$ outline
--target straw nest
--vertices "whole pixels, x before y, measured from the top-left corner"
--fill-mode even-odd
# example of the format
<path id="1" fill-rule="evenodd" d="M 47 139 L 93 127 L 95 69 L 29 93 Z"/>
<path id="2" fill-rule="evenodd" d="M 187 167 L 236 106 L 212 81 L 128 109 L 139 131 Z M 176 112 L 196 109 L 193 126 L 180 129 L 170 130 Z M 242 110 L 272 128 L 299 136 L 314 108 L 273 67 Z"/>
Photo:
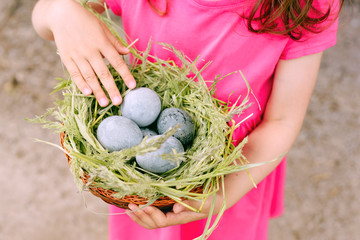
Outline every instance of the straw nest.
<path id="1" fill-rule="evenodd" d="M 135 57 L 130 69 L 137 82 L 137 87 L 146 87 L 156 91 L 162 102 L 162 108 L 175 107 L 183 109 L 191 116 L 195 123 L 195 137 L 191 146 L 184 152 L 171 156 L 175 160 L 181 160 L 182 164 L 177 168 L 162 174 L 155 174 L 142 169 L 137 165 L 134 159 L 136 155 L 158 149 L 167 138 L 175 133 L 176 128 L 169 130 L 163 137 L 149 141 L 145 138 L 139 145 L 119 151 L 110 152 L 101 146 L 96 137 L 96 131 L 100 122 L 107 117 L 114 115 L 121 115 L 120 106 L 110 105 L 106 107 L 100 107 L 94 96 L 86 96 L 81 93 L 70 79 L 59 79 L 56 91 L 61 90 L 64 98 L 57 100 L 54 107 L 48 110 L 46 114 L 37 118 L 36 121 L 42 123 L 46 127 L 54 129 L 59 133 L 66 133 L 63 137 L 63 146 L 70 159 L 71 169 L 79 186 L 82 190 L 91 186 L 114 191 L 114 197 L 121 198 L 127 195 L 136 195 L 146 198 L 151 202 L 162 196 L 166 196 L 177 202 L 184 198 L 204 200 L 218 190 L 221 178 L 227 174 L 246 169 L 250 167 L 241 151 L 246 139 L 236 147 L 232 144 L 232 132 L 240 125 L 229 124 L 233 115 L 241 113 L 243 109 L 247 107 L 247 95 L 239 105 L 230 107 L 225 103 L 213 97 L 215 91 L 216 83 L 220 78 L 216 79 L 210 91 L 201 75 L 201 71 L 195 68 L 196 62 L 190 62 L 179 52 L 171 46 L 163 44 L 169 51 L 173 51 L 182 61 L 183 66 L 179 67 L 171 61 L 166 61 L 149 56 L 148 52 L 135 54 L 142 59 Z M 123 96 L 129 91 L 118 73 L 110 67 L 111 72 L 120 91 Z M 192 190 L 200 187 L 204 188 L 202 193 L 192 193 Z M 87 183 L 82 182 L 85 172 L 88 176 Z M 188 78 L 191 72 L 195 77 Z M 140 59 L 142 64 L 137 64 Z"/>

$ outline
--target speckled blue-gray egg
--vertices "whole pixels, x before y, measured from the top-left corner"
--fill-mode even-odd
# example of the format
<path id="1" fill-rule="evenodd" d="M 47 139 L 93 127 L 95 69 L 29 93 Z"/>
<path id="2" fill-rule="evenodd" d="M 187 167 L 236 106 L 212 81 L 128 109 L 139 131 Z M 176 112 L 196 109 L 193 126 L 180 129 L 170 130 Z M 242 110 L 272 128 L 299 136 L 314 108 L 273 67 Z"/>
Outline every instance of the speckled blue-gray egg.
<path id="1" fill-rule="evenodd" d="M 162 134 L 168 130 L 169 128 L 174 127 L 178 124 L 180 124 L 180 127 L 173 136 L 180 140 L 183 145 L 186 146 L 191 143 L 194 137 L 195 129 L 194 121 L 193 120 L 189 115 L 188 113 L 181 109 L 177 108 L 165 108 L 160 114 L 157 121 L 157 129 L 159 134 Z"/>
<path id="2" fill-rule="evenodd" d="M 140 128 L 143 135 L 143 137 L 147 136 L 149 137 L 158 135 L 158 133 L 153 130 L 149 128 Z"/>
<path id="3" fill-rule="evenodd" d="M 148 171 L 155 173 L 163 173 L 173 169 L 180 165 L 182 161 L 180 159 L 177 163 L 171 159 L 167 159 L 162 157 L 163 154 L 172 154 L 174 149 L 177 153 L 181 153 L 185 151 L 180 141 L 174 137 L 170 136 L 162 145 L 158 150 L 151 152 L 146 153 L 142 155 L 136 155 L 136 161 L 140 167 Z M 153 138 L 160 137 L 158 134 L 157 136 L 153 136 L 148 139 L 150 140 Z"/>
<path id="4" fill-rule="evenodd" d="M 121 112 L 123 116 L 128 118 L 132 120 L 140 127 L 144 127 L 148 126 L 154 122 L 157 118 L 161 110 L 161 101 L 159 97 L 156 92 L 151 89 L 142 87 L 131 90 L 128 94 L 126 94 L 121 105 Z"/>
<path id="5" fill-rule="evenodd" d="M 97 138 L 99 142 L 100 142 L 102 146 L 110 151 L 117 151 L 137 145 L 142 141 L 143 135 L 139 127 L 131 120 L 127 118 L 120 116 L 111 116 L 104 119 L 99 125 L 97 131 Z"/>

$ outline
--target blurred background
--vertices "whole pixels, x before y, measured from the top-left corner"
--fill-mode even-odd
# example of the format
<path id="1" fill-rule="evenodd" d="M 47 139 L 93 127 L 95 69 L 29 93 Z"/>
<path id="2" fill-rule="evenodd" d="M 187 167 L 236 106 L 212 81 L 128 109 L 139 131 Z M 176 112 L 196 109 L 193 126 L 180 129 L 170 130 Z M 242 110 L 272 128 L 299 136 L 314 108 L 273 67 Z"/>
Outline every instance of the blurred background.
<path id="1" fill-rule="evenodd" d="M 57 95 L 50 95 L 56 78 L 65 76 L 54 45 L 39 38 L 31 27 L 31 12 L 36 0 L 2 0 L 0 6 L 0 206 L 0 239 L 9 240 L 45 240 L 70 239 L 103 240 L 107 239 L 107 205 L 100 200 L 86 193 L 78 192 L 64 156 L 62 152 L 50 146 L 33 141 L 37 138 L 59 144 L 59 137 L 52 132 L 24 120 L 44 113 L 47 108 L 51 107 Z M 286 209 L 283 216 L 271 221 L 269 240 L 345 240 L 359 239 L 360 233 L 360 143 L 360 93 L 360 18 L 359 1 L 356 0 L 352 7 L 346 6 L 342 14 L 338 36 L 338 45 L 325 52 L 317 84 L 302 131 L 294 147 L 289 153 L 285 205 Z"/>

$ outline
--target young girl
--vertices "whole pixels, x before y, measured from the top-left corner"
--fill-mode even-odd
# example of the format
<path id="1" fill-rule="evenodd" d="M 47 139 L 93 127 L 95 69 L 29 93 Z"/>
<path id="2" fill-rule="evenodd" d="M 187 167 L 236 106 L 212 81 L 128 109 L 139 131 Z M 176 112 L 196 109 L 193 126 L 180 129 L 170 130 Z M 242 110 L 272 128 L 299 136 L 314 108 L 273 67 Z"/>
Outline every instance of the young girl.
<path id="1" fill-rule="evenodd" d="M 155 42 L 163 42 L 171 44 L 191 59 L 200 56 L 203 61 L 199 61 L 199 68 L 210 60 L 212 64 L 202 73 L 205 79 L 210 80 L 219 74 L 224 75 L 234 71 L 241 70 L 250 84 L 253 94 L 250 100 L 253 104 L 240 116 L 233 118 L 237 123 L 252 112 L 252 117 L 246 120 L 234 133 L 235 145 L 248 135 L 248 140 L 243 153 L 251 163 L 269 161 L 288 151 L 299 133 L 316 80 L 323 51 L 336 44 L 337 16 L 341 5 L 340 0 L 160 0 L 106 0 L 107 4 L 114 13 L 122 17 L 124 28 L 130 39 L 140 39 L 136 44 L 136 49 L 145 50 L 150 37 L 154 43 L 151 49 L 151 54 L 164 59 L 176 59 L 172 53 L 163 48 Z M 62 60 L 79 89 L 86 95 L 94 94 L 101 106 L 106 106 L 109 102 L 98 81 L 98 77 L 108 93 L 113 104 L 117 105 L 121 103 L 121 97 L 103 59 L 106 58 L 109 62 L 120 74 L 129 88 L 134 88 L 136 84 L 121 56 L 129 53 L 97 18 L 74 0 L 40 0 L 35 7 L 33 13 L 33 24 L 40 36 L 46 39 L 55 41 Z M 227 209 L 219 225 L 210 237 L 212 239 L 262 240 L 267 238 L 268 220 L 283 213 L 283 195 L 285 176 L 285 160 L 279 160 L 249 170 L 258 186 L 255 190 L 247 174 L 242 172 L 227 175 L 225 181 Z M 201 214 L 190 211 L 179 204 L 175 204 L 172 212 L 164 213 L 152 206 L 133 212 L 127 210 L 127 215 L 111 215 L 109 225 L 109 239 L 172 239 L 192 239 L 202 234 L 211 203 L 209 199 Z M 233 103 L 240 96 L 245 96 L 247 92 L 246 84 L 238 74 L 232 74 L 217 84 L 216 95 L 219 99 Z M 221 192 L 218 192 L 215 211 L 218 211 L 223 201 Z M 93 8 L 100 12 L 104 10 L 101 4 L 91 4 Z M 111 213 L 122 212 L 118 208 L 110 206 Z M 186 201 L 192 206 L 199 207 L 199 203 L 195 201 Z M 130 210 L 136 210 L 140 207 L 130 203 Z"/>

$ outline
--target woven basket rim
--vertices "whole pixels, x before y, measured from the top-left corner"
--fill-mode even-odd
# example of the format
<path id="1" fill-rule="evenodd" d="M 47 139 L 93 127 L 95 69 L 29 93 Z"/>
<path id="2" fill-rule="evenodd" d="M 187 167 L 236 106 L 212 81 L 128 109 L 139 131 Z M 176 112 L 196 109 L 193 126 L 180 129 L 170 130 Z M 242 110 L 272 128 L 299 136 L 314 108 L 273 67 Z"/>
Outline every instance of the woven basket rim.
<path id="1" fill-rule="evenodd" d="M 144 205 L 148 204 L 148 199 L 137 195 L 127 195 L 121 198 L 114 197 L 115 191 L 108 189 L 104 189 L 99 187 L 91 186 L 90 184 L 89 188 L 90 192 L 97 197 L 101 198 L 105 202 L 112 205 L 125 209 L 129 209 L 128 205 L 131 203 L 138 205 Z M 154 202 L 150 205 L 156 207 L 163 211 L 171 211 L 172 207 L 176 202 L 176 201 L 166 196 L 161 196 Z M 71 158 L 69 154 L 68 155 L 69 151 L 65 148 L 64 143 L 66 133 L 61 131 L 60 136 L 60 141 L 62 148 L 68 153 L 65 153 L 69 166 L 71 166 Z M 84 176 L 80 177 L 85 186 L 88 182 L 89 177 L 84 170 Z M 190 192 L 200 193 L 204 189 L 201 187 L 197 187 Z M 183 201 L 186 198 L 182 198 Z"/>

